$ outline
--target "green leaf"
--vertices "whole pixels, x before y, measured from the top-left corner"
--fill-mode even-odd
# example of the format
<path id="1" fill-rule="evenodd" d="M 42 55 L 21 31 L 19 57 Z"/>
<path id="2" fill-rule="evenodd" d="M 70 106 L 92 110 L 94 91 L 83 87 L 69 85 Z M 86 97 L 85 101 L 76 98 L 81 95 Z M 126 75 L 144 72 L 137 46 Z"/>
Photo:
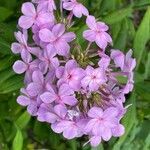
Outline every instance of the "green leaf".
<path id="1" fill-rule="evenodd" d="M 118 75 L 120 76 L 116 76 L 117 81 L 122 84 L 126 84 L 128 80 L 129 79 L 125 76 Z"/>
<path id="2" fill-rule="evenodd" d="M 9 43 L 0 37 L 0 53 L 5 54 L 11 54 L 11 52 L 10 43 Z"/>
<path id="3" fill-rule="evenodd" d="M 145 146 L 144 144 L 143 150 L 149 150 L 150 148 L 150 134 L 149 134 L 146 139 L 145 142 Z"/>
<path id="4" fill-rule="evenodd" d="M 127 110 L 127 112 L 125 116 L 122 120 L 122 124 L 123 124 L 125 128 L 125 132 L 123 136 L 117 141 L 112 150 L 120 150 L 122 145 L 128 136 L 128 135 L 130 132 L 132 128 L 136 122 L 136 110 L 135 101 L 136 97 L 134 93 L 131 95 L 129 102 L 128 103 L 128 104 L 132 104 L 132 106 L 130 106 Z"/>
<path id="5" fill-rule="evenodd" d="M 31 117 L 27 112 L 26 110 L 16 121 L 17 122 L 15 122 L 17 126 L 21 129 L 25 128 L 29 122 L 31 118 Z"/>
<path id="6" fill-rule="evenodd" d="M 150 51 L 148 54 L 148 58 L 145 66 L 145 70 L 144 79 L 148 79 L 150 76 Z"/>
<path id="7" fill-rule="evenodd" d="M 150 5 L 150 0 L 139 0 L 134 3 L 134 7 L 139 7 L 147 5 Z"/>
<path id="8" fill-rule="evenodd" d="M 142 21 L 136 33 L 134 43 L 134 53 L 137 60 L 137 70 L 142 59 L 143 53 L 143 52 L 145 49 L 146 44 L 150 38 L 150 7 L 149 7 L 146 12 Z"/>
<path id="9" fill-rule="evenodd" d="M 78 42 L 81 46 L 85 46 L 86 45 L 85 42 L 86 42 L 84 38 L 83 37 L 83 32 L 88 28 L 86 27 L 88 26 L 84 25 L 76 31 L 77 39 L 76 37 L 77 41 L 77 44 Z"/>
<path id="10" fill-rule="evenodd" d="M 13 141 L 12 149 L 15 150 L 22 150 L 23 146 L 23 136 L 21 130 L 17 129 L 17 132 L 15 137 Z"/>
<path id="11" fill-rule="evenodd" d="M 103 12 L 109 11 L 109 12 L 115 9 L 116 4 L 116 0 L 109 0 L 109 4 L 108 1 L 103 0 L 101 4 L 101 7 L 99 9 L 100 14 L 105 13 Z"/>
<path id="12" fill-rule="evenodd" d="M 9 69 L 7 69 L 3 71 L 0 72 L 0 84 L 1 84 L 7 80 L 9 78 L 14 75 L 14 73 L 10 67 Z"/>
<path id="13" fill-rule="evenodd" d="M 4 21 L 5 20 L 10 16 L 11 16 L 13 12 L 10 10 L 4 7 L 1 7 L 0 5 L 0 21 Z"/>
<path id="14" fill-rule="evenodd" d="M 70 140 L 69 142 L 71 149 L 72 150 L 77 150 L 77 144 L 76 140 Z"/>
<path id="15" fill-rule="evenodd" d="M 150 82 L 146 81 L 148 82 L 144 81 L 143 82 L 139 82 L 135 84 L 135 89 L 136 93 L 140 96 L 138 97 L 142 97 L 140 98 L 147 100 L 145 99 L 149 100 L 150 94 Z"/>
<path id="16" fill-rule="evenodd" d="M 116 42 L 118 35 L 119 37 L 119 34 L 121 31 L 122 24 L 120 23 L 114 23 L 116 24 L 112 24 L 111 27 L 112 38 L 115 44 L 115 40 Z"/>
<path id="17" fill-rule="evenodd" d="M 124 8 L 120 10 L 114 11 L 116 12 L 111 13 L 102 19 L 102 20 L 108 24 L 110 24 L 110 25 L 121 21 L 125 18 L 130 16 L 132 14 L 132 10 L 133 12 L 131 5 L 130 7 Z"/>
<path id="18" fill-rule="evenodd" d="M 3 83 L 1 84 L 0 89 L 0 94 L 4 94 L 15 91 L 19 89 L 23 86 L 23 80 L 22 76 L 20 76 L 14 75 L 14 76 L 8 79 Z"/>
<path id="19" fill-rule="evenodd" d="M 1 38 L 11 44 L 11 42 L 15 41 L 14 32 L 16 29 L 16 22 L 9 22 L 9 24 L 3 23 L 0 22 L 0 38 Z"/>
<path id="20" fill-rule="evenodd" d="M 104 150 L 103 144 L 102 143 L 97 147 L 95 148 L 91 148 L 91 150 Z"/>
<path id="21" fill-rule="evenodd" d="M 16 1 L 18 0 L 13 0 L 9 1 L 5 0 L 6 1 L 0 1 L 0 5 L 7 7 L 7 8 L 12 9 L 17 6 L 15 5 L 17 4 Z"/>
<path id="22" fill-rule="evenodd" d="M 7 56 L 5 55 L 4 57 L 0 58 L 0 71 L 6 70 L 8 67 L 12 66 L 13 63 L 15 59 L 14 58 L 14 57 Z"/>
<path id="23" fill-rule="evenodd" d="M 128 34 L 128 24 L 127 19 L 124 19 L 121 24 L 121 27 L 120 32 L 119 32 L 117 37 L 114 43 L 114 47 L 117 49 L 119 49 L 124 50 L 126 45 Z"/>

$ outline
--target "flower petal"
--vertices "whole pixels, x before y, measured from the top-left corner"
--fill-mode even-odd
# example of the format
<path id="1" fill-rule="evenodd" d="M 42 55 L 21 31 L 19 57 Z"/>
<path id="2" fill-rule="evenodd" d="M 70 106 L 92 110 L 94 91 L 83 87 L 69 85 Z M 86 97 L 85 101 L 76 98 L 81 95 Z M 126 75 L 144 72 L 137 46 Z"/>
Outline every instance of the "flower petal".
<path id="1" fill-rule="evenodd" d="M 28 85 L 26 91 L 27 89 L 28 94 L 32 97 L 36 96 L 40 93 L 42 89 L 41 85 L 37 84 L 39 83 L 32 83 L 34 82 L 31 83 Z"/>
<path id="2" fill-rule="evenodd" d="M 76 126 L 70 126 L 70 127 L 66 129 L 63 133 L 63 136 L 68 139 L 72 139 L 78 136 L 78 130 Z"/>
<path id="3" fill-rule="evenodd" d="M 112 133 L 114 137 L 118 137 L 122 136 L 125 132 L 125 129 L 123 125 L 120 124 L 118 125 L 112 129 Z"/>
<path id="4" fill-rule="evenodd" d="M 30 103 L 32 104 L 28 105 L 27 110 L 29 113 L 30 114 L 33 116 L 36 116 L 37 115 L 38 107 L 37 109 L 37 104 L 35 103 Z"/>
<path id="5" fill-rule="evenodd" d="M 22 27 L 24 29 L 29 29 L 33 24 L 35 20 L 33 18 L 26 16 L 21 16 L 19 19 L 18 23 L 20 27 Z"/>
<path id="6" fill-rule="evenodd" d="M 32 78 L 33 82 L 40 84 L 42 84 L 44 83 L 44 77 L 41 71 L 34 71 L 32 75 Z M 43 85 L 41 85 L 41 86 L 42 86 Z"/>
<path id="7" fill-rule="evenodd" d="M 101 108 L 97 107 L 92 107 L 88 112 L 88 116 L 92 118 L 98 118 L 102 116 L 103 114 L 103 110 Z"/>
<path id="8" fill-rule="evenodd" d="M 18 43 L 12 43 L 11 48 L 12 52 L 15 54 L 17 54 L 21 52 L 22 48 L 20 44 Z"/>
<path id="9" fill-rule="evenodd" d="M 96 39 L 96 35 L 95 31 L 89 30 L 87 30 L 83 32 L 83 37 L 87 40 L 91 42 L 94 42 Z"/>
<path id="10" fill-rule="evenodd" d="M 82 16 L 82 8 L 80 4 L 76 5 L 73 9 L 73 13 L 76 17 L 81 18 Z"/>
<path id="11" fill-rule="evenodd" d="M 22 9 L 21 10 L 23 14 L 27 16 L 32 17 L 36 15 L 36 11 L 34 6 L 31 2 L 27 2 L 22 5 Z"/>
<path id="12" fill-rule="evenodd" d="M 23 106 L 28 106 L 30 103 L 30 99 L 27 97 L 22 95 L 18 97 L 17 100 L 18 103 Z"/>
<path id="13" fill-rule="evenodd" d="M 66 84 L 64 84 L 60 86 L 59 91 L 59 95 L 63 96 L 67 96 L 75 94 L 74 93 L 74 91 Z"/>
<path id="14" fill-rule="evenodd" d="M 59 40 L 55 43 L 55 47 L 57 51 L 58 55 L 67 56 L 68 56 L 70 48 L 70 47 L 67 42 L 61 39 Z"/>
<path id="15" fill-rule="evenodd" d="M 63 8 L 70 11 L 74 8 L 75 4 L 74 2 L 64 2 L 63 4 Z"/>
<path id="16" fill-rule="evenodd" d="M 63 34 L 61 38 L 67 42 L 69 42 L 73 41 L 76 37 L 76 35 L 72 32 L 67 32 L 69 33 L 65 33 L 64 36 Z"/>
<path id="17" fill-rule="evenodd" d="M 93 147 L 97 147 L 101 142 L 101 136 L 94 136 L 90 138 L 90 143 Z"/>
<path id="18" fill-rule="evenodd" d="M 52 42 L 56 39 L 55 38 L 52 32 L 49 30 L 45 28 L 46 29 L 41 29 L 39 32 L 39 36 L 42 41 L 45 42 Z"/>
<path id="19" fill-rule="evenodd" d="M 22 61 L 19 60 L 15 62 L 13 66 L 13 70 L 18 74 L 20 74 L 24 73 L 27 69 L 27 65 Z"/>
<path id="20" fill-rule="evenodd" d="M 58 116 L 53 113 L 49 112 L 45 113 L 45 121 L 49 123 L 55 123 L 57 121 L 58 117 Z"/>
<path id="21" fill-rule="evenodd" d="M 95 17 L 90 15 L 90 16 L 87 17 L 86 22 L 86 23 L 90 29 L 95 30 L 96 28 L 96 21 Z"/>
<path id="22" fill-rule="evenodd" d="M 65 32 L 65 25 L 63 24 L 57 24 L 53 27 L 52 32 L 54 35 L 54 36 L 59 37 Z"/>
<path id="23" fill-rule="evenodd" d="M 74 96 L 66 96 L 62 98 L 62 101 L 66 104 L 70 106 L 72 106 L 76 105 L 78 101 L 77 100 Z"/>
<path id="24" fill-rule="evenodd" d="M 120 67 L 122 70 L 124 66 L 125 57 L 123 53 L 121 51 L 117 50 L 112 50 L 111 53 L 111 57 L 114 61 L 117 67 Z"/>
<path id="25" fill-rule="evenodd" d="M 66 115 L 67 114 L 67 110 L 66 107 L 60 104 L 58 106 L 57 104 L 54 108 L 54 111 L 59 117 L 63 119 Z"/>
<path id="26" fill-rule="evenodd" d="M 41 95 L 40 96 L 41 100 L 45 103 L 48 104 L 53 102 L 54 100 L 55 102 L 56 96 L 55 95 L 49 92 L 46 92 Z"/>

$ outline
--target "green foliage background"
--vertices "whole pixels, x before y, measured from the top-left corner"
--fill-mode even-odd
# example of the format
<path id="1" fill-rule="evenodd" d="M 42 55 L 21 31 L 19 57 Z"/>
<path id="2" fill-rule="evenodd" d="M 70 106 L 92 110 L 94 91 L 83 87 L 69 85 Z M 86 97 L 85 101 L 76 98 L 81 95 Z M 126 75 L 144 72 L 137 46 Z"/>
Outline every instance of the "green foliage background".
<path id="1" fill-rule="evenodd" d="M 0 0 L 0 150 L 6 150 L 10 149 L 17 150 L 31 150 L 38 149 L 61 150 L 150 150 L 150 75 L 150 0 L 80 0 L 89 9 L 91 14 L 95 15 L 98 19 L 104 21 L 110 25 L 110 32 L 113 38 L 115 48 L 122 49 L 125 53 L 128 49 L 132 48 L 137 61 L 137 64 L 135 76 L 135 85 L 134 92 L 127 96 L 127 100 L 126 104 L 133 104 L 128 109 L 125 117 L 122 121 L 126 129 L 126 133 L 120 138 L 113 138 L 107 143 L 103 142 L 98 148 L 92 148 L 88 145 L 82 148 L 82 146 L 86 139 L 82 138 L 69 141 L 64 140 L 62 136 L 53 133 L 48 125 L 44 123 L 37 122 L 35 118 L 31 118 L 28 114 L 25 109 L 20 106 L 16 103 L 16 98 L 19 93 L 19 89 L 22 85 L 22 76 L 15 75 L 12 69 L 12 64 L 19 57 L 12 54 L 10 48 L 11 43 L 15 41 L 13 33 L 16 29 L 17 20 L 21 14 L 20 10 L 21 4 L 25 1 L 21 0 Z M 78 21 L 78 27 L 74 29 L 78 36 L 80 44 L 84 44 L 84 42 L 81 38 L 81 33 L 86 28 L 82 21 Z"/>

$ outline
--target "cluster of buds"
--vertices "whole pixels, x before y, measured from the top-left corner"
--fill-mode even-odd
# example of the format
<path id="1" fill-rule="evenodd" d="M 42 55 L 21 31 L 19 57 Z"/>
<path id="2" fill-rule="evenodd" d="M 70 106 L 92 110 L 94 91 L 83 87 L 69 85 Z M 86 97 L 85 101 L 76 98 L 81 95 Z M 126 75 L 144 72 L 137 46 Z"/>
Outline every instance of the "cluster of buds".
<path id="1" fill-rule="evenodd" d="M 71 139 L 85 135 L 89 138 L 88 142 L 94 147 L 98 146 L 102 140 L 107 141 L 113 136 L 118 137 L 124 134 L 124 127 L 120 122 L 126 111 L 126 107 L 124 107 L 125 95 L 132 91 L 133 87 L 133 70 L 137 62 L 131 57 L 132 53 L 132 49 L 125 55 L 119 50 L 112 49 L 109 51 L 106 50 L 108 46 L 112 44 L 112 39 L 108 32 L 108 26 L 104 23 L 96 20 L 94 16 L 89 15 L 87 8 L 75 0 L 60 0 L 59 9 L 57 7 L 54 0 L 34 0 L 31 2 L 27 2 L 22 5 L 22 12 L 23 14 L 19 19 L 18 23 L 20 31 L 16 32 L 15 35 L 17 42 L 13 43 L 11 49 L 14 54 L 20 54 L 22 60 L 17 60 L 12 67 L 17 74 L 25 74 L 24 81 L 24 88 L 21 88 L 21 95 L 17 98 L 17 102 L 21 105 L 27 107 L 27 111 L 33 116 L 36 116 L 39 121 L 49 123 L 53 131 L 57 133 L 62 133 L 66 139 Z M 83 50 L 76 38 L 76 33 L 70 32 L 72 26 L 76 26 L 74 20 L 75 17 L 79 18 L 84 17 L 86 21 L 87 29 L 83 33 L 83 38 L 88 47 Z M 28 30 L 33 39 L 28 42 Z"/>

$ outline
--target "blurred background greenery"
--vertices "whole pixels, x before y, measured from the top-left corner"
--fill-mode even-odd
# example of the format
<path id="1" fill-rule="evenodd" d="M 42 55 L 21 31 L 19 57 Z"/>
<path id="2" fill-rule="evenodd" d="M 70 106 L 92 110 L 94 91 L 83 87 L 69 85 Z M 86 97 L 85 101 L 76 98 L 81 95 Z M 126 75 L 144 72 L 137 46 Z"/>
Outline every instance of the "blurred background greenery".
<path id="1" fill-rule="evenodd" d="M 126 105 L 132 103 L 125 117 L 122 121 L 126 129 L 126 133 L 120 138 L 113 138 L 107 143 L 103 142 L 98 148 L 92 148 L 88 145 L 82 148 L 83 143 L 87 140 L 84 137 L 82 138 L 69 141 L 64 140 L 62 136 L 55 134 L 50 130 L 50 126 L 44 123 L 37 122 L 35 118 L 29 116 L 25 109 L 20 106 L 16 103 L 16 98 L 19 93 L 19 89 L 22 85 L 22 81 L 23 77 L 15 74 L 12 70 L 12 64 L 18 58 L 11 53 L 10 46 L 13 41 L 15 41 L 13 32 L 17 30 L 17 20 L 22 12 L 20 12 L 21 4 L 26 1 L 20 0 L 0 0 L 0 150 L 9 150 L 7 149 L 20 150 L 24 149 L 27 150 L 41 149 L 56 150 L 150 150 L 150 77 L 150 0 L 79 0 L 91 11 L 89 12 L 101 20 L 106 22 L 110 27 L 110 32 L 113 38 L 115 48 L 123 50 L 125 53 L 128 49 L 132 48 L 137 61 L 137 65 L 135 75 L 135 85 L 134 92 L 127 96 L 127 100 Z M 80 39 L 82 31 L 86 28 L 82 21 L 80 21 L 75 31 Z M 82 40 L 78 41 L 84 44 Z"/>

